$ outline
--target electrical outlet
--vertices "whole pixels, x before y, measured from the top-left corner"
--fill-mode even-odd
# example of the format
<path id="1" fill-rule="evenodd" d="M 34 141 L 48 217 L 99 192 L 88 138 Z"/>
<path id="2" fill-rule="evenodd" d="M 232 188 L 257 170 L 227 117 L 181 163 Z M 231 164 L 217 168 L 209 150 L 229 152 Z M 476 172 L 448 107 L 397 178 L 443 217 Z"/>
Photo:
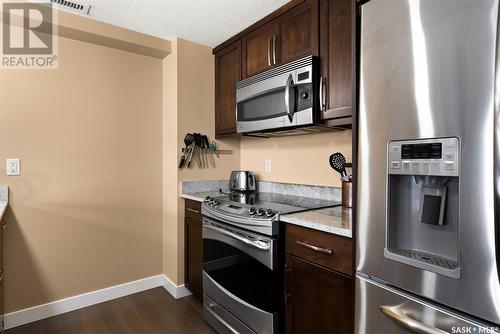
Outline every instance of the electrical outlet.
<path id="1" fill-rule="evenodd" d="M 6 159 L 6 175 L 11 176 L 19 176 L 20 174 L 20 159 Z"/>
<path id="2" fill-rule="evenodd" d="M 269 173 L 270 171 L 271 173 L 272 168 L 272 164 L 271 160 L 265 160 L 265 172 Z"/>

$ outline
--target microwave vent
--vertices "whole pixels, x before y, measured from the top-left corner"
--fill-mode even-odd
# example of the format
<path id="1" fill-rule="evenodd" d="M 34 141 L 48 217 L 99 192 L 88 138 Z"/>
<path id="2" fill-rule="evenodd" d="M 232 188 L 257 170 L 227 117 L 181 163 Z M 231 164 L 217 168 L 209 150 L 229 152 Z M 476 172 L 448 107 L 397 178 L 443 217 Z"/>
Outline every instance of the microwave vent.
<path id="1" fill-rule="evenodd" d="M 236 88 L 239 89 L 246 87 L 258 82 L 286 73 L 308 66 L 312 66 L 313 62 L 313 56 L 307 56 L 302 58 L 280 66 L 274 68 L 240 81 L 236 82 Z"/>
<path id="2" fill-rule="evenodd" d="M 89 15 L 90 10 L 91 6 L 87 5 L 81 4 L 75 1 L 59 0 L 50 0 L 50 1 L 56 8 L 58 7 L 62 9 L 71 11 L 86 15 Z"/>

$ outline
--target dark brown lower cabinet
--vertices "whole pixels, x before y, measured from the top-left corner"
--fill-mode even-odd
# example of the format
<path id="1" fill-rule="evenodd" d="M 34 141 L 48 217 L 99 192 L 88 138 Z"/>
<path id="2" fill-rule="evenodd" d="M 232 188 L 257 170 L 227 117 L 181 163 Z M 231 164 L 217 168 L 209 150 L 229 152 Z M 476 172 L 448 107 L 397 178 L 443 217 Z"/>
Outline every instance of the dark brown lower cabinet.
<path id="1" fill-rule="evenodd" d="M 192 292 L 194 296 L 201 300 L 203 296 L 202 281 L 202 219 L 200 211 L 200 203 L 194 201 L 186 200 L 185 207 L 186 207 L 185 218 L 185 286 Z"/>
<path id="2" fill-rule="evenodd" d="M 353 302 L 353 283 L 352 278 L 288 254 L 286 258 L 286 334 L 307 334 L 312 333 L 353 334 L 353 317 L 354 313 Z"/>

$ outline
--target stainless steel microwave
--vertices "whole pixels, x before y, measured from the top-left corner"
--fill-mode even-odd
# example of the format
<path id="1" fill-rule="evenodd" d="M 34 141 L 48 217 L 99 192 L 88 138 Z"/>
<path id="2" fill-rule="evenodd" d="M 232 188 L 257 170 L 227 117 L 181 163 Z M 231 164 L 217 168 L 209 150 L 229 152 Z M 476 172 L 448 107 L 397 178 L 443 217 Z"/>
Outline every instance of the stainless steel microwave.
<path id="1" fill-rule="evenodd" d="M 319 66 L 319 59 L 314 56 L 309 56 L 274 68 L 236 83 L 236 110 L 237 132 L 245 134 L 262 132 L 283 131 L 300 127 L 304 127 L 318 124 L 319 120 L 320 89 Z"/>

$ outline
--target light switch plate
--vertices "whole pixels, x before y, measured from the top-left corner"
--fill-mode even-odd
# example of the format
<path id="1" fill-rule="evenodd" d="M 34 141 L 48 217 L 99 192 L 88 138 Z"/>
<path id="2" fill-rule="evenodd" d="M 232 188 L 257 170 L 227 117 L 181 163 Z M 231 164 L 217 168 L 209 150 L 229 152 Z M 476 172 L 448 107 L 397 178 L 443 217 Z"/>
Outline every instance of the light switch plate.
<path id="1" fill-rule="evenodd" d="M 272 171 L 272 164 L 271 160 L 265 160 L 265 172 L 269 172 L 268 173 Z"/>
<path id="2" fill-rule="evenodd" d="M 15 158 L 10 158 L 6 159 L 6 175 L 11 176 L 19 176 L 20 174 L 20 159 Z"/>

